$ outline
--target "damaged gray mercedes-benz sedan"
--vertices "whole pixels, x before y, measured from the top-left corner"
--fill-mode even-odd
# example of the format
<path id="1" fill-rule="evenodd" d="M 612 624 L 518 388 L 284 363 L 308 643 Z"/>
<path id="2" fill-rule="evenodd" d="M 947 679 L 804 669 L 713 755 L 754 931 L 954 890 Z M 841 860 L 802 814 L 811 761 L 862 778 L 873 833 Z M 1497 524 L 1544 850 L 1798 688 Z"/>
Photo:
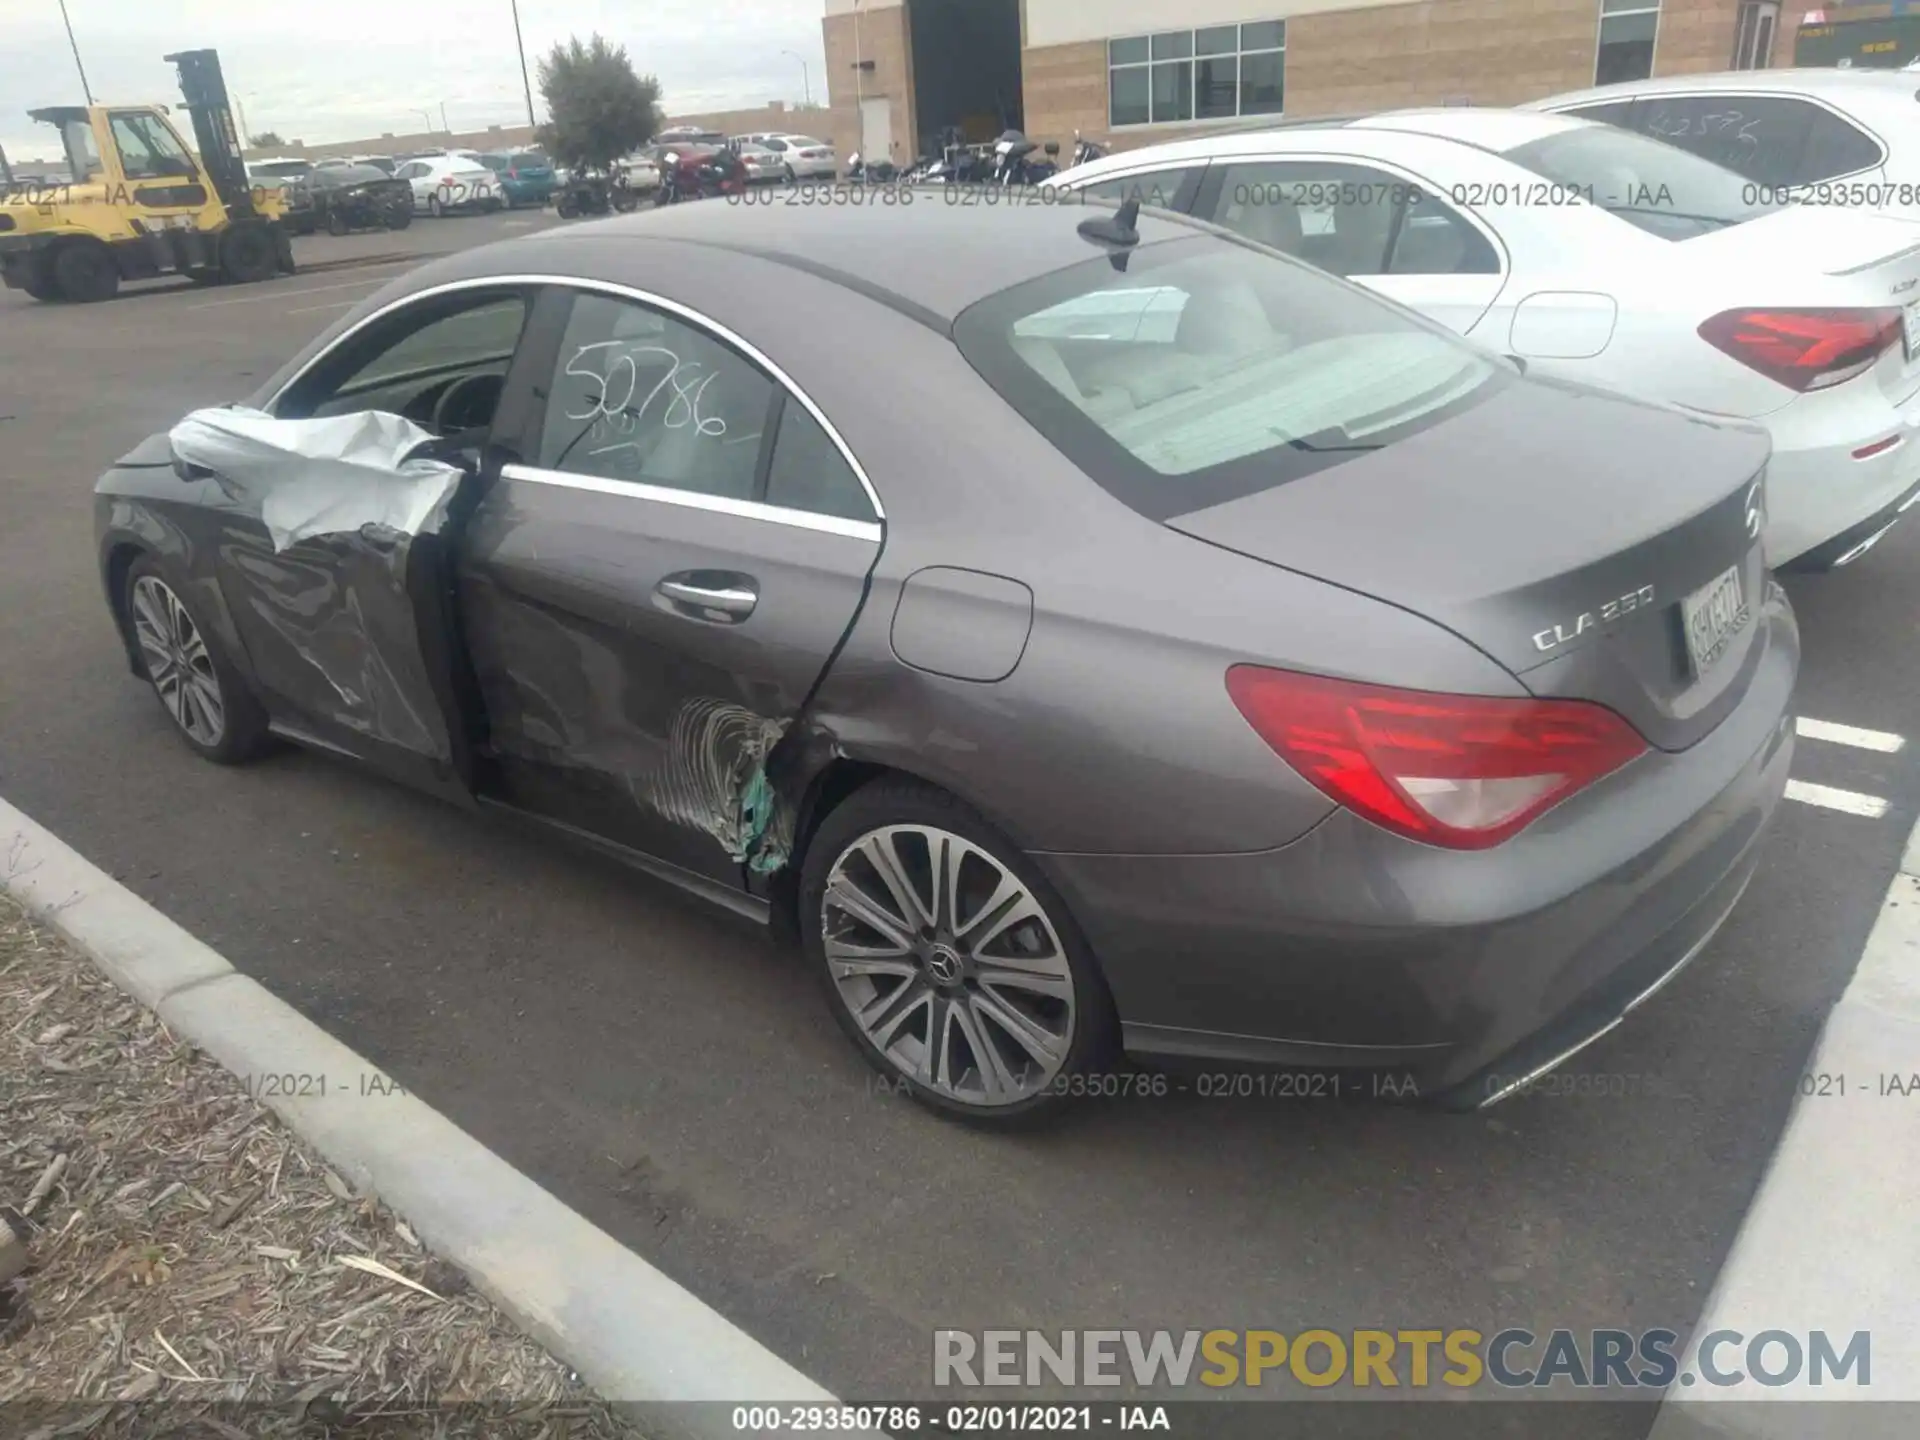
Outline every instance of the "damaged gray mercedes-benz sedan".
<path id="1" fill-rule="evenodd" d="M 340 754 L 469 807 L 517 812 L 754 917 L 794 927 L 840 1023 L 881 1073 L 947 1113 L 1004 1120 L 1114 1087 L 1110 1056 L 1191 1057 L 1317 1076 L 1288 1094 L 1382 1093 L 1488 1104 L 1610 1028 L 1704 947 L 1739 898 L 1787 776 L 1799 641 L 1789 606 L 1762 566 L 1765 435 L 1525 373 L 1395 305 L 1255 244 L 1134 204 L 972 205 L 962 193 L 897 191 L 858 207 L 694 205 L 537 234 L 438 259 L 362 302 L 240 406 L 198 412 L 132 451 L 98 483 L 99 560 L 128 656 L 196 751 L 232 763 L 283 737 Z"/>

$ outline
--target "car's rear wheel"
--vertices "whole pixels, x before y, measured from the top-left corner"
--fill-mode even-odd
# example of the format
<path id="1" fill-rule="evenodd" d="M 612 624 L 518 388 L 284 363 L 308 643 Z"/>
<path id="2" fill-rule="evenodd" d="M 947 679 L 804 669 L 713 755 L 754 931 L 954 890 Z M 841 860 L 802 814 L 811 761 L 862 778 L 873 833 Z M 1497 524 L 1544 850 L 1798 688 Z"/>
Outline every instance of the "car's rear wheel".
<path id="1" fill-rule="evenodd" d="M 119 289 L 120 275 L 112 254 L 104 244 L 93 240 L 76 240 L 65 243 L 55 252 L 52 266 L 54 286 L 60 297 L 74 302 L 89 303 L 110 300 Z"/>
<path id="2" fill-rule="evenodd" d="M 409 227 L 414 217 L 411 208 L 394 207 L 388 214 L 386 222 L 389 228 L 393 230 L 401 230 Z"/>
<path id="3" fill-rule="evenodd" d="M 943 792 L 912 782 L 882 781 L 857 792 L 829 815 L 807 850 L 799 902 L 803 942 L 839 1023 L 867 1059 L 890 1082 L 936 1110 L 974 1122 L 1000 1124 L 1037 1117 L 1087 1086 L 1073 1084 L 1110 1056 L 1113 1008 L 1097 966 L 1063 902 L 1014 845 L 965 805 Z"/>
<path id="4" fill-rule="evenodd" d="M 437 194 L 430 197 L 428 203 L 428 212 L 431 217 L 437 219 L 445 218 L 446 206 Z"/>
<path id="5" fill-rule="evenodd" d="M 144 556 L 129 567 L 124 605 L 141 668 L 183 739 L 204 758 L 222 764 L 237 764 L 260 754 L 270 743 L 267 716 L 208 631 L 152 558 Z"/>

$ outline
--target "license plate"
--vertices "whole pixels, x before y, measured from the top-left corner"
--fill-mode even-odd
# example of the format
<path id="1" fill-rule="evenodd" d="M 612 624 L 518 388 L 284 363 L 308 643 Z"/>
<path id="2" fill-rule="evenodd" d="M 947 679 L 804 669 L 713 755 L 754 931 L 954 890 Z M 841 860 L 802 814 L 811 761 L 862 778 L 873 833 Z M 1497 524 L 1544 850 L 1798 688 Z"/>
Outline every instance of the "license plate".
<path id="1" fill-rule="evenodd" d="M 1725 654 L 1732 639 L 1747 623 L 1749 614 L 1741 580 L 1740 567 L 1736 564 L 1682 600 L 1682 614 L 1687 648 L 1694 676 L 1702 675 Z"/>
<path id="2" fill-rule="evenodd" d="M 1920 298 L 1907 303 L 1903 308 L 1902 317 L 1902 328 L 1905 358 L 1910 362 L 1920 355 Z"/>

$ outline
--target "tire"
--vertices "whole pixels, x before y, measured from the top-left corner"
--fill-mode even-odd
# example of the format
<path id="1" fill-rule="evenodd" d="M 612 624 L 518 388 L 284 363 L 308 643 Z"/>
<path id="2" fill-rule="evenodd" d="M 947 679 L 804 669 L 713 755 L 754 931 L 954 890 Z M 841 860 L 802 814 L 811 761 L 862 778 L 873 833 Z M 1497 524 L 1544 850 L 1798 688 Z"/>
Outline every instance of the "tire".
<path id="1" fill-rule="evenodd" d="M 182 740 L 203 758 L 218 764 L 242 764 L 272 748 L 266 712 L 239 676 L 214 635 L 204 629 L 168 573 L 152 556 L 142 556 L 128 568 L 122 602 L 142 671 Z M 182 668 L 192 673 L 187 683 L 166 687 L 167 667 L 155 678 L 156 662 L 164 658 L 177 674 Z"/>
<path id="2" fill-rule="evenodd" d="M 797 184 L 797 175 L 790 163 L 784 166 L 784 182 L 788 185 L 792 185 Z"/>
<path id="3" fill-rule="evenodd" d="M 439 196 L 435 194 L 430 196 L 428 202 L 428 213 L 431 218 L 438 219 L 444 219 L 447 212 L 445 205 Z"/>
<path id="4" fill-rule="evenodd" d="M 331 210 L 327 218 L 327 229 L 329 234 L 335 236 L 344 236 L 348 234 L 351 228 L 344 213 L 338 210 Z"/>
<path id="5" fill-rule="evenodd" d="M 571 197 L 562 197 L 556 203 L 556 212 L 558 217 L 562 219 L 572 218 L 578 214 L 578 208 Z"/>
<path id="6" fill-rule="evenodd" d="M 404 230 L 410 226 L 414 218 L 411 208 L 404 208 L 396 207 L 388 213 L 386 222 L 389 229 L 394 230 Z"/>
<path id="7" fill-rule="evenodd" d="M 25 272 L 21 279 L 21 288 L 33 299 L 44 302 L 56 302 L 61 298 L 57 283 L 54 278 L 50 255 L 43 253 L 28 258 L 25 267 Z"/>
<path id="8" fill-rule="evenodd" d="M 263 224 L 243 220 L 234 223 L 228 227 L 220 243 L 221 266 L 228 278 L 237 283 L 254 283 L 272 279 L 279 274 L 279 256 L 272 232 Z"/>
<path id="9" fill-rule="evenodd" d="M 95 303 L 111 299 L 117 294 L 121 277 L 111 252 L 104 244 L 90 239 L 67 242 L 54 252 L 51 268 L 53 287 L 61 299 L 77 303 Z"/>
<path id="10" fill-rule="evenodd" d="M 1058 1113 L 1074 1090 L 1073 1079 L 1096 1072 L 1115 1052 L 1116 1021 L 1104 977 L 1062 899 L 1019 849 L 962 801 L 919 782 L 888 779 L 863 787 L 828 815 L 808 846 L 799 889 L 798 916 L 802 944 L 837 1022 L 868 1061 L 892 1085 L 937 1112 L 982 1126 L 1003 1127 Z M 965 936 L 985 929 L 988 901 L 1010 883 L 1018 888 L 1010 902 L 1027 916 L 998 926 L 976 947 Z M 957 859 L 951 887 L 959 916 L 938 915 L 946 902 L 924 897 L 950 888 L 931 884 L 935 851 Z M 914 891 L 913 928 L 900 924 L 910 906 L 871 863 L 873 855 L 891 855 L 895 870 Z M 889 921 L 894 934 L 855 919 L 853 907 L 829 897 L 858 891 L 873 916 Z M 844 944 L 866 953 L 829 955 Z M 1014 1037 L 1022 1029 L 1034 1039 L 1025 1045 Z"/>

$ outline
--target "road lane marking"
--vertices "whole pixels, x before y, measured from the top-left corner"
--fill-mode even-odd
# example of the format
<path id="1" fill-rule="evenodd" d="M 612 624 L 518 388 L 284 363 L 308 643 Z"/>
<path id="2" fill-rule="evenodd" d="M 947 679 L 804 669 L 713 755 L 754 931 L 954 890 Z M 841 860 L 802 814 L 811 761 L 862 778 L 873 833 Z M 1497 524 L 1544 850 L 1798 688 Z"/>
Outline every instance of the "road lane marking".
<path id="1" fill-rule="evenodd" d="M 352 307 L 360 303 L 360 299 L 350 299 L 344 301 L 310 307 L 293 308 L 285 313 L 291 315 L 298 315 Z"/>
<path id="2" fill-rule="evenodd" d="M 1889 810 L 1889 802 L 1881 797 L 1790 779 L 1785 790 L 1785 798 L 1866 818 L 1881 818 Z"/>
<path id="3" fill-rule="evenodd" d="M 292 290 L 271 289 L 264 293 L 214 301 L 201 302 L 187 307 L 193 309 L 212 308 L 273 300 L 282 300 L 308 294 L 324 293 L 385 283 L 390 278 L 383 275 L 328 286 L 308 287 Z M 390 262 L 373 268 L 383 269 L 416 263 L 410 260 Z"/>
<path id="4" fill-rule="evenodd" d="M 1905 743 L 1904 737 L 1894 733 L 1864 729 L 1800 716 L 1796 721 L 1796 733 L 1801 737 L 1890 754 L 1900 751 Z"/>

